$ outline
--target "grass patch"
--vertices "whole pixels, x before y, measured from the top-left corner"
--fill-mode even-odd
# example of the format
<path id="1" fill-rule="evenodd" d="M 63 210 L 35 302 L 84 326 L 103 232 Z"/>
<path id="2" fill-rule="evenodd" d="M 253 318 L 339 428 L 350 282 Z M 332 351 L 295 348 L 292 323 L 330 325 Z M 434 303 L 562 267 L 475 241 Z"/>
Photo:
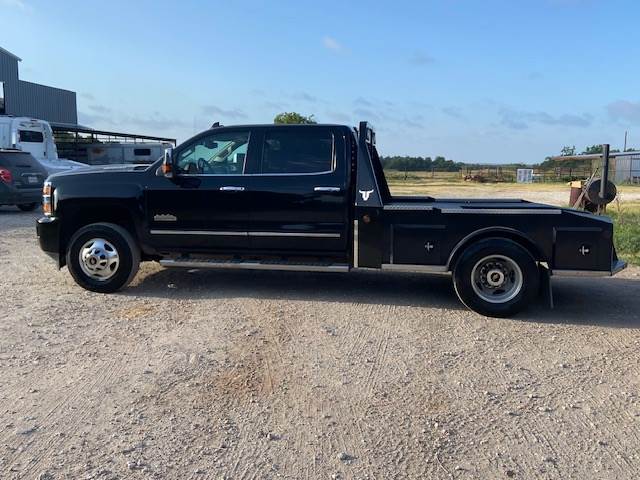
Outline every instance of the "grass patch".
<path id="1" fill-rule="evenodd" d="M 614 221 L 614 243 L 619 257 L 635 265 L 640 265 L 640 203 L 625 203 L 621 202 L 610 205 L 607 210 L 607 214 L 611 216 Z"/>

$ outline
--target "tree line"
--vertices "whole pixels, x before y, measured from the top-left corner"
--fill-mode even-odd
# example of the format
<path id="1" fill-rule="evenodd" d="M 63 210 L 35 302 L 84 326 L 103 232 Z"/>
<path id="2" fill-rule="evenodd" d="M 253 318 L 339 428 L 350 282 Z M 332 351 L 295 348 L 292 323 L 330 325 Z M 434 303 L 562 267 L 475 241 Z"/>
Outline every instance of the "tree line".
<path id="1" fill-rule="evenodd" d="M 465 163 L 449 160 L 442 156 L 437 156 L 433 159 L 429 157 L 413 156 L 382 156 L 381 161 L 384 169 L 407 171 L 437 171 L 456 172 L 465 168 L 470 169 L 486 167 L 486 164 Z M 548 156 L 543 162 L 531 166 L 520 163 L 503 164 L 499 167 L 523 168 L 532 167 L 544 170 L 550 170 L 556 168 L 589 168 L 592 160 L 553 160 Z M 279 124 L 317 124 L 314 115 L 303 115 L 297 112 L 283 112 L 275 116 L 274 123 Z M 602 154 L 602 145 L 589 145 L 579 154 Z M 572 156 L 578 154 L 575 146 L 564 146 L 560 152 L 560 156 Z M 612 153 L 620 151 L 616 149 L 611 149 Z M 625 151 L 634 151 L 632 147 Z"/>
<path id="2" fill-rule="evenodd" d="M 456 162 L 452 160 L 448 160 L 442 156 L 437 156 L 433 159 L 430 157 L 395 156 L 381 156 L 380 159 L 384 169 L 389 169 L 403 171 L 428 171 L 435 170 L 440 171 L 455 172 L 468 165 L 461 162 Z"/>

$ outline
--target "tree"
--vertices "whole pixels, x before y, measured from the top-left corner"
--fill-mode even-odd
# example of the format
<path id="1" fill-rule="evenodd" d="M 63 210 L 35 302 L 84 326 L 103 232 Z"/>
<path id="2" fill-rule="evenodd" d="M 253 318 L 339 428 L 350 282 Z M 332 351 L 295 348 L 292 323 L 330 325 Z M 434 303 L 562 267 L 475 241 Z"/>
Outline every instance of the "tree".
<path id="1" fill-rule="evenodd" d="M 602 147 L 602 145 L 590 145 L 592 146 L 587 146 L 585 150 L 581 153 L 586 154 L 600 154 L 603 152 Z"/>
<path id="2" fill-rule="evenodd" d="M 299 113 L 295 112 L 284 112 L 275 116 L 274 120 L 274 124 L 315 124 L 317 123 L 314 118 L 314 115 L 305 116 Z"/>
<path id="3" fill-rule="evenodd" d="M 570 156 L 575 155 L 575 146 L 564 146 L 561 150 L 560 154 L 562 155 L 560 156 Z"/>

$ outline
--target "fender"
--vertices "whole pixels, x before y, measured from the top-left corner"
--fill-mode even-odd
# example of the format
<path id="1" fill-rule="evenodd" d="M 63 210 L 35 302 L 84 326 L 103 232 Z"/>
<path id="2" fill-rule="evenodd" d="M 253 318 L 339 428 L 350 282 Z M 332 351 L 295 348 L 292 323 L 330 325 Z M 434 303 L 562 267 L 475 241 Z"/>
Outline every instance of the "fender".
<path id="1" fill-rule="evenodd" d="M 537 260 L 548 263 L 548 259 L 536 245 L 536 244 L 529 236 L 522 232 L 513 228 L 498 226 L 491 226 L 475 231 L 462 238 L 456 245 L 451 252 L 446 263 L 447 271 L 451 269 L 459 255 L 463 252 L 464 248 L 470 244 L 475 240 L 495 236 L 511 238 L 517 241 L 529 251 L 534 257 Z"/>

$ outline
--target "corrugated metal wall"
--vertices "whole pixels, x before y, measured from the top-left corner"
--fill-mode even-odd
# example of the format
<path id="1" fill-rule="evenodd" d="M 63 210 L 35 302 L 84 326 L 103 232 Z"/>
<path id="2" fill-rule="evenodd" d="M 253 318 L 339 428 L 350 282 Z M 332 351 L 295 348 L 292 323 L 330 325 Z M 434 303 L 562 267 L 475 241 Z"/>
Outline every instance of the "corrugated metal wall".
<path id="1" fill-rule="evenodd" d="M 18 79 L 18 63 L 17 58 L 0 51 L 0 81 L 4 82 L 6 114 L 33 117 L 53 122 L 77 124 L 77 116 L 76 93 L 71 91 L 46 86 Z"/>
<path id="2" fill-rule="evenodd" d="M 64 123 L 77 124 L 76 93 L 74 92 L 19 80 L 18 99 L 17 106 L 12 102 L 12 107 L 22 115 L 46 120 L 52 122 L 59 122 Z"/>
<path id="3" fill-rule="evenodd" d="M 11 99 L 17 99 L 19 94 L 18 91 L 18 62 L 15 58 L 0 51 L 0 79 L 4 84 L 4 90 L 6 113 L 9 114 L 11 109 Z"/>
<path id="4" fill-rule="evenodd" d="M 629 157 L 622 157 L 616 158 L 614 180 L 617 183 L 623 183 L 625 182 L 640 183 L 640 156 L 631 156 Z"/>

